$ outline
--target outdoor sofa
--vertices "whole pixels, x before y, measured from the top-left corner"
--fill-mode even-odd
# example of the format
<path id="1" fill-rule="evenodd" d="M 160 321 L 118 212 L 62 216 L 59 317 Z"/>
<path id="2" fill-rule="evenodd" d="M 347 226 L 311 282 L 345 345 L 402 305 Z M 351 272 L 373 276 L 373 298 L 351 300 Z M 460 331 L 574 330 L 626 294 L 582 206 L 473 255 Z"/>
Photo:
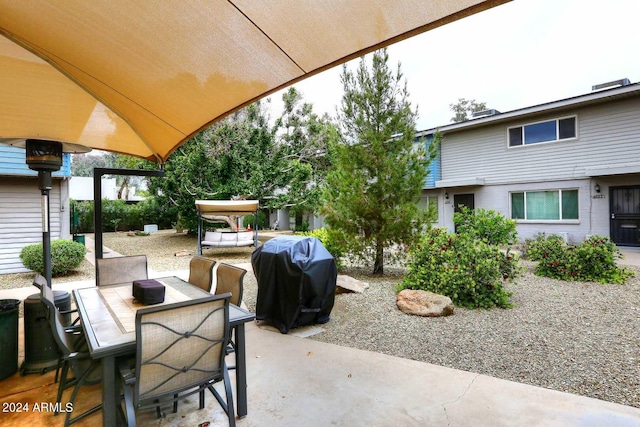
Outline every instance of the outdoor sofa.
<path id="1" fill-rule="evenodd" d="M 202 247 L 218 248 L 223 247 L 241 247 L 254 245 L 254 233 L 251 231 L 240 231 L 236 232 L 230 231 L 206 231 L 204 238 L 201 242 Z"/>

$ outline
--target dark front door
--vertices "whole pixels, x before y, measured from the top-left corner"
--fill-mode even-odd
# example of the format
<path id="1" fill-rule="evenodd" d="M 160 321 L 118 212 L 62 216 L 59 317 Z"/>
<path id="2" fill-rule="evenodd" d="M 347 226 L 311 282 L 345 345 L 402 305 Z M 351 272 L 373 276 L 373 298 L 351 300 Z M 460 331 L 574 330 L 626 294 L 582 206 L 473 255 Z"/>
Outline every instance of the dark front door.
<path id="1" fill-rule="evenodd" d="M 459 212 L 461 206 L 465 206 L 472 210 L 475 209 L 474 202 L 474 193 L 468 194 L 458 194 L 454 195 L 454 212 Z M 455 232 L 457 232 L 457 224 L 455 227 Z"/>
<path id="2" fill-rule="evenodd" d="M 612 187 L 610 190 L 610 226 L 611 240 L 618 245 L 635 246 L 640 246 L 640 186 L 626 186 L 624 187 Z"/>

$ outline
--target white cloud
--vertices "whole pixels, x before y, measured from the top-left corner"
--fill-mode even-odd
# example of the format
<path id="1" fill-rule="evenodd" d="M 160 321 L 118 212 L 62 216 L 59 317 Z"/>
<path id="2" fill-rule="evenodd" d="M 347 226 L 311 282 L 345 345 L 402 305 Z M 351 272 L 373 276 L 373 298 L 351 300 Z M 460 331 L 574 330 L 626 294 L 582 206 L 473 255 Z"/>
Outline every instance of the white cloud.
<path id="1" fill-rule="evenodd" d="M 588 2 L 577 0 L 516 0 L 393 45 L 389 48 L 390 64 L 394 67 L 399 60 L 407 80 L 412 102 L 419 105 L 418 130 L 448 124 L 452 115 L 448 106 L 459 98 L 474 99 L 502 112 L 588 93 L 592 85 L 627 77 L 633 82 L 640 82 L 640 38 L 636 34 L 638 30 L 637 18 L 640 14 L 640 2 L 632 0 L 610 0 L 606 2 Z M 342 90 L 339 78 L 340 66 L 296 84 L 296 88 L 302 91 L 307 101 L 313 103 L 315 112 L 334 114 L 341 100 Z M 276 113 L 281 95 L 277 93 L 272 96 Z"/>

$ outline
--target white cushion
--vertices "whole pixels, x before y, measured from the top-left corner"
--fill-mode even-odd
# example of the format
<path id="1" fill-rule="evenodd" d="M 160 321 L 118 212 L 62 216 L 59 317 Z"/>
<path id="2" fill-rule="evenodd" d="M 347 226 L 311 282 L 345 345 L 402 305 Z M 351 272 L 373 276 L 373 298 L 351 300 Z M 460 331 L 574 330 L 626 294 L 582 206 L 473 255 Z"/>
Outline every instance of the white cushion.
<path id="1" fill-rule="evenodd" d="M 237 241 L 237 233 L 233 232 L 230 232 L 226 233 L 221 233 L 220 243 L 226 245 L 230 245 L 228 244 L 234 245 Z"/>
<path id="2" fill-rule="evenodd" d="M 238 242 L 243 242 L 248 241 L 252 242 L 253 240 L 253 232 L 249 232 L 245 231 L 243 232 L 239 232 L 238 235 Z"/>
<path id="3" fill-rule="evenodd" d="M 207 231 L 205 234 L 204 241 L 211 242 L 219 242 L 221 238 L 222 233 L 220 232 L 213 232 Z"/>

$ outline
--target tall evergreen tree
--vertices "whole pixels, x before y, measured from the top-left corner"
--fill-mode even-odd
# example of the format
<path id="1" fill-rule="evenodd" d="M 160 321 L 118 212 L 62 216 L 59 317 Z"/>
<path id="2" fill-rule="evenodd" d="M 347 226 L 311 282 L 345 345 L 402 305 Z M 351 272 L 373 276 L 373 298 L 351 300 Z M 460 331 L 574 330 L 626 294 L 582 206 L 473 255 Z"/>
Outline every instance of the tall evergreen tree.
<path id="1" fill-rule="evenodd" d="M 355 73 L 344 66 L 341 76 L 344 92 L 339 113 L 339 119 L 341 143 L 335 146 L 334 168 L 328 174 L 324 193 L 325 203 L 323 209 L 328 225 L 341 231 L 351 253 L 373 261 L 373 274 L 384 274 L 385 248 L 395 245 L 410 244 L 418 238 L 423 226 L 427 223 L 428 213 L 418 208 L 418 202 L 426 177 L 431 157 L 423 145 L 414 143 L 416 112 L 412 109 L 406 84 L 399 63 L 395 73 L 387 66 L 388 55 L 385 49 L 373 53 L 370 69 L 363 57 Z"/>

